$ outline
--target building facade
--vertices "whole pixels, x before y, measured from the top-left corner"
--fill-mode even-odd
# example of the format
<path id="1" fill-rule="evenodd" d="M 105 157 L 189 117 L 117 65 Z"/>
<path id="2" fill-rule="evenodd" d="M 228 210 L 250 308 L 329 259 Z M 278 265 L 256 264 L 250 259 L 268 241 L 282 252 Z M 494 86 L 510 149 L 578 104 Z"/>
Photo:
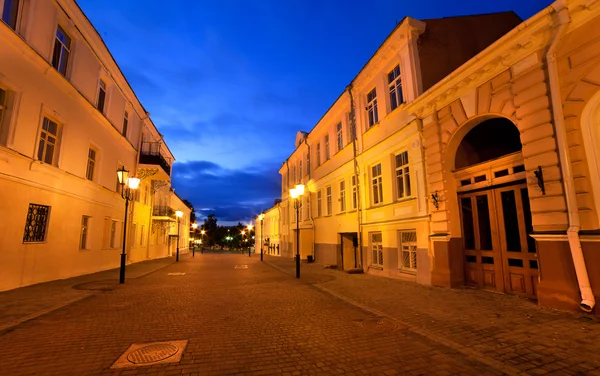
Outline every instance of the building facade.
<path id="1" fill-rule="evenodd" d="M 294 232 L 299 228 L 301 258 L 314 257 L 318 263 L 337 265 L 339 269 L 360 268 L 372 274 L 412 280 L 429 285 L 453 287 L 466 285 L 536 299 L 541 305 L 564 309 L 591 311 L 600 292 L 600 202 L 598 157 L 600 113 L 600 3 L 574 0 L 556 2 L 522 23 L 512 12 L 421 21 L 406 17 L 395 29 L 310 133 L 298 132 L 294 151 L 282 166 L 281 240 L 292 250 L 296 249 Z M 304 183 L 307 192 L 299 198 L 298 225 L 294 201 L 289 196 L 289 189 Z"/>
<path id="2" fill-rule="evenodd" d="M 24 0 L 0 0 L 0 46 L 0 203 L 0 212 L 4 218 L 0 234 L 0 262 L 3 266 L 0 291 L 23 286 L 118 267 L 123 244 L 123 227 L 127 220 L 127 261 L 132 262 L 168 256 L 169 225 L 161 233 L 161 221 L 175 221 L 173 213 L 156 209 L 170 204 L 170 179 L 173 156 L 94 27 L 73 0 L 40 1 Z M 116 171 L 123 167 L 142 180 L 126 215 Z"/>
<path id="3" fill-rule="evenodd" d="M 279 201 L 274 206 L 262 213 L 263 216 L 261 221 L 260 216 L 255 220 L 255 253 L 261 254 L 261 240 L 262 242 L 262 248 L 263 254 L 278 256 L 282 256 L 282 243 L 280 237 L 280 229 L 281 221 L 280 210 L 281 210 Z"/>

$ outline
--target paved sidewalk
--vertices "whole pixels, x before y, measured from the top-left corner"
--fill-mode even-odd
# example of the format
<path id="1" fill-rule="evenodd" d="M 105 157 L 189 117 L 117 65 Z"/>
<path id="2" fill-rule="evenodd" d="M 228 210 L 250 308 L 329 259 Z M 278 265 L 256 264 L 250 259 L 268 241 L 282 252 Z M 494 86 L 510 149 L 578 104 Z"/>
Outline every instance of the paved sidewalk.
<path id="1" fill-rule="evenodd" d="M 469 289 L 447 289 L 425 286 L 409 282 L 364 274 L 348 274 L 338 270 L 325 269 L 323 265 L 302 263 L 300 281 L 375 315 L 389 318 L 407 327 L 409 331 L 457 351 L 498 371 L 509 375 L 544 374 L 567 375 L 600 375 L 600 320 L 593 316 L 551 310 L 538 307 L 535 302 L 514 296 Z M 266 263 L 290 275 L 295 276 L 294 259 L 265 256 Z"/>
<path id="2" fill-rule="evenodd" d="M 24 322 L 66 306 L 73 303 L 102 292 L 113 290 L 119 286 L 119 268 L 108 270 L 66 279 L 37 284 L 7 291 L 0 292 L 0 334 Z M 140 278 L 174 263 L 175 257 L 166 258 L 144 261 L 126 265 L 126 280 Z M 187 254 L 179 257 L 187 258 Z"/>

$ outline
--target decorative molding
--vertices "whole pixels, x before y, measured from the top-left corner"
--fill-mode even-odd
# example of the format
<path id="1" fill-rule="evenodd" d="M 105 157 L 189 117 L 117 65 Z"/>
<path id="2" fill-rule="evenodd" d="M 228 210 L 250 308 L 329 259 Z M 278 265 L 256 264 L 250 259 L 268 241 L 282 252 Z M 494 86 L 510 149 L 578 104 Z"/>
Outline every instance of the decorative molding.
<path id="1" fill-rule="evenodd" d="M 152 185 L 151 190 L 153 195 L 155 193 L 160 190 L 161 190 L 165 187 L 171 186 L 170 185 L 170 183 L 166 181 L 158 180 L 152 180 Z"/>
<path id="2" fill-rule="evenodd" d="M 138 170 L 137 177 L 141 180 L 143 180 L 158 173 L 159 172 L 158 168 L 138 168 Z"/>

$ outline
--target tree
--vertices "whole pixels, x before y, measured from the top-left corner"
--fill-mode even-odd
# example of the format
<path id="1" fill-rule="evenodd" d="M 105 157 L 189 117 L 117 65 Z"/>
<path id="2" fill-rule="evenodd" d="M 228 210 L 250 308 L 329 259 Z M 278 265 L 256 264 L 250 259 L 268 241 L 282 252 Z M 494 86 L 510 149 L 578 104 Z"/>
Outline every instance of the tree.
<path id="1" fill-rule="evenodd" d="M 189 200 L 185 199 L 182 200 L 182 201 L 187 207 L 191 209 L 190 218 L 190 223 L 195 223 L 197 218 L 196 217 L 195 210 L 193 205 Z"/>
<path id="2" fill-rule="evenodd" d="M 213 245 L 218 238 L 217 230 L 219 226 L 217 224 L 217 217 L 213 214 L 209 214 L 202 225 L 201 228 L 206 231 L 206 235 L 205 235 L 209 245 Z"/>

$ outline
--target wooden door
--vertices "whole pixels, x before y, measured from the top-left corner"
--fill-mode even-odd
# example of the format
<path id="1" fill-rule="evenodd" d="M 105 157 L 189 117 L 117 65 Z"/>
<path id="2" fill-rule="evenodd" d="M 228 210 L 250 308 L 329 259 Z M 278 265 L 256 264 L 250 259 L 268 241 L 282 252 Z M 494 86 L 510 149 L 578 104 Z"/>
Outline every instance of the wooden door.
<path id="1" fill-rule="evenodd" d="M 529 234 L 533 231 L 528 194 L 526 183 L 494 190 L 498 216 L 500 245 L 502 250 L 505 292 L 532 298 L 536 297 L 538 274 L 538 265 L 535 241 Z"/>
<path id="2" fill-rule="evenodd" d="M 470 193 L 459 195 L 459 203 L 461 210 L 465 258 L 465 276 L 467 284 L 481 288 L 504 292 L 504 280 L 502 272 L 502 258 L 498 232 L 498 225 L 496 217 L 496 209 L 494 203 L 494 195 L 492 190 Z"/>

